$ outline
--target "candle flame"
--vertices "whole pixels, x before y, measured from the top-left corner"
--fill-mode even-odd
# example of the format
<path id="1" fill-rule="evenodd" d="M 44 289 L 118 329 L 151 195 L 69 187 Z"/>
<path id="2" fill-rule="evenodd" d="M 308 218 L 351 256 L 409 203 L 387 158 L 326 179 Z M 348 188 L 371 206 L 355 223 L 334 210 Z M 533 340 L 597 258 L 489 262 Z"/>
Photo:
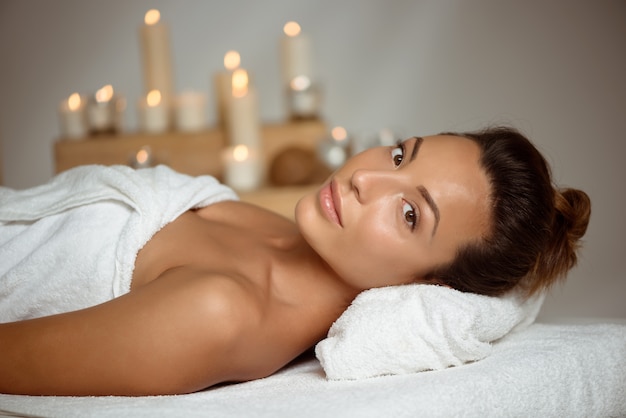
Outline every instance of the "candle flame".
<path id="1" fill-rule="evenodd" d="M 238 69 L 233 72 L 232 79 L 232 92 L 233 96 L 238 97 L 242 97 L 246 95 L 248 90 L 248 74 L 246 70 L 242 69 Z"/>
<path id="2" fill-rule="evenodd" d="M 155 89 L 156 90 L 152 90 L 147 94 L 146 99 L 146 101 L 147 105 L 151 107 L 155 107 L 159 105 L 161 102 L 162 96 L 160 91 Z"/>
<path id="3" fill-rule="evenodd" d="M 78 93 L 74 93 L 69 96 L 68 101 L 68 107 L 70 111 L 75 111 L 80 108 L 81 102 L 81 98 L 79 94 Z"/>
<path id="4" fill-rule="evenodd" d="M 225 54 L 224 59 L 224 66 L 227 70 L 232 71 L 239 67 L 240 63 L 240 55 L 237 51 L 231 50 Z"/>
<path id="5" fill-rule="evenodd" d="M 293 90 L 299 91 L 303 91 L 309 88 L 311 84 L 311 81 L 309 77 L 302 75 L 298 76 L 297 76 L 291 80 L 290 85 Z"/>
<path id="6" fill-rule="evenodd" d="M 136 160 L 138 164 L 144 164 L 148 161 L 150 157 L 150 154 L 149 149 L 145 148 L 147 147 L 142 147 L 136 154 Z"/>
<path id="7" fill-rule="evenodd" d="M 154 25 L 158 23 L 160 19 L 160 14 L 159 10 L 155 9 L 151 9 L 146 12 L 144 19 L 145 24 L 148 25 Z"/>
<path id="8" fill-rule="evenodd" d="M 301 31 L 301 27 L 300 26 L 297 22 L 293 21 L 289 21 L 284 25 L 283 30 L 286 35 L 290 37 L 294 37 L 299 35 Z"/>
<path id="9" fill-rule="evenodd" d="M 233 159 L 238 162 L 240 162 L 244 161 L 248 158 L 249 152 L 248 147 L 245 145 L 238 145 L 234 147 L 233 152 Z"/>
<path id="10" fill-rule="evenodd" d="M 98 103 L 102 103 L 110 101 L 113 96 L 114 91 L 112 85 L 109 84 L 104 86 L 96 92 L 95 97 L 95 98 Z"/>
<path id="11" fill-rule="evenodd" d="M 347 132 L 346 129 L 340 126 L 336 126 L 338 127 L 334 127 L 331 131 L 331 135 L 334 140 L 340 142 L 346 140 L 347 136 Z"/>

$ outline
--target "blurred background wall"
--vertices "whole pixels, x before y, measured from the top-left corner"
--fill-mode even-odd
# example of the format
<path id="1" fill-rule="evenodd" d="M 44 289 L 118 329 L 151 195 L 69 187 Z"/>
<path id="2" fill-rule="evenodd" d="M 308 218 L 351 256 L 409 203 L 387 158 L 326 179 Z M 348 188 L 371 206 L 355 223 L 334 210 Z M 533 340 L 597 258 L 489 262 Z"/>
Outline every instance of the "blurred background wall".
<path id="1" fill-rule="evenodd" d="M 136 101 L 143 92 L 138 31 L 147 9 L 158 8 L 171 33 L 176 91 L 197 90 L 213 95 L 213 74 L 221 69 L 224 53 L 232 48 L 240 52 L 243 66 L 251 72 L 259 93 L 262 119 L 267 122 L 282 121 L 286 116 L 280 76 L 278 42 L 285 22 L 296 19 L 313 42 L 316 74 L 323 87 L 323 119 L 330 125 L 344 125 L 353 136 L 367 138 L 388 127 L 402 136 L 430 134 L 450 130 L 469 130 L 496 123 L 512 124 L 532 138 L 551 162 L 557 183 L 587 190 L 593 202 L 593 213 L 580 263 L 563 286 L 555 288 L 547 299 L 540 318 L 548 320 L 566 316 L 626 317 L 626 276 L 625 272 L 626 202 L 626 134 L 626 3 L 622 0 L 527 0 L 315 0 L 218 1 L 214 0 L 150 1 L 130 0 L 3 0 L 0 4 L 0 99 L 1 177 L 5 185 L 16 188 L 29 187 L 48 180 L 54 173 L 52 145 L 59 135 L 57 104 L 74 91 L 91 92 L 109 83 L 128 99 L 124 128 L 132 132 L 137 126 Z M 215 104 L 209 99 L 207 113 L 210 123 L 215 120 Z"/>

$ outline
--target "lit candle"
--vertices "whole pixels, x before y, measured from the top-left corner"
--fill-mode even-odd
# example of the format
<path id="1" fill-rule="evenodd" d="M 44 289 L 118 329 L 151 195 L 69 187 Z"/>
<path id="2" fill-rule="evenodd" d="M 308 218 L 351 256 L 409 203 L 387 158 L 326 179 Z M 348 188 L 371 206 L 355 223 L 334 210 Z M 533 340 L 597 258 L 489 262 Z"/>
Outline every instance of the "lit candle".
<path id="1" fill-rule="evenodd" d="M 155 9 L 150 9 L 144 16 L 144 25 L 140 28 L 141 51 L 142 55 L 144 88 L 145 93 L 155 90 L 160 91 L 166 107 L 170 107 L 170 101 L 174 92 L 173 83 L 173 76 L 168 27 L 160 21 L 160 12 Z"/>
<path id="2" fill-rule="evenodd" d="M 86 104 L 86 99 L 77 93 L 73 93 L 67 99 L 62 101 L 59 107 L 59 112 L 61 131 L 61 137 L 67 139 L 82 139 L 86 137 L 88 130 L 85 112 Z"/>
<path id="3" fill-rule="evenodd" d="M 216 99 L 217 117 L 218 126 L 226 127 L 228 116 L 228 102 L 231 94 L 232 74 L 240 65 L 240 55 L 237 51 L 231 50 L 226 53 L 224 57 L 224 66 L 225 70 L 217 73 L 214 78 L 215 94 Z"/>
<path id="4" fill-rule="evenodd" d="M 257 96 L 254 89 L 250 84 L 247 71 L 243 69 L 238 69 L 233 72 L 232 81 L 232 91 L 229 102 L 228 121 L 228 132 L 231 144 L 236 145 L 243 144 L 254 150 L 258 149 L 261 143 L 260 134 L 260 123 Z"/>
<path id="5" fill-rule="evenodd" d="M 248 191 L 253 190 L 259 187 L 263 180 L 263 173 L 261 161 L 256 152 L 245 145 L 240 144 L 226 149 L 224 156 L 224 182 L 229 186 L 239 191 Z"/>
<path id="6" fill-rule="evenodd" d="M 287 98 L 290 117 L 295 120 L 304 119 L 314 119 L 319 116 L 320 100 L 320 95 L 317 87 L 312 82 L 308 76 L 300 75 L 293 78 L 289 85 Z"/>
<path id="7" fill-rule="evenodd" d="M 141 128 L 142 131 L 148 133 L 161 133 L 167 131 L 169 127 L 168 109 L 163 102 L 161 93 L 157 90 L 152 90 L 147 94 L 145 98 L 140 99 L 139 104 L 139 108 Z"/>
<path id="8" fill-rule="evenodd" d="M 282 65 L 283 85 L 287 87 L 296 76 L 304 76 L 312 78 L 311 67 L 311 45 L 308 37 L 302 33 L 300 25 L 296 22 L 290 21 L 285 24 L 283 29 L 284 35 L 281 40 L 281 53 Z"/>
<path id="9" fill-rule="evenodd" d="M 330 170 L 335 170 L 342 166 L 347 159 L 349 154 L 350 140 L 346 129 L 340 126 L 332 128 L 330 138 L 320 143 L 318 151 L 321 159 Z"/>
<path id="10" fill-rule="evenodd" d="M 195 132 L 200 131 L 206 128 L 206 116 L 205 112 L 206 104 L 206 98 L 204 94 L 198 92 L 186 91 L 177 96 L 175 100 L 175 119 L 176 129 L 183 132 Z"/>
<path id="11" fill-rule="evenodd" d="M 143 146 L 137 151 L 131 160 L 130 165 L 135 169 L 152 167 L 153 163 L 152 149 L 148 146 Z"/>
<path id="12" fill-rule="evenodd" d="M 123 103 L 116 98 L 113 87 L 109 84 L 102 87 L 91 97 L 87 105 L 87 116 L 90 132 L 94 134 L 105 133 L 114 133 L 118 130 L 120 122 L 121 114 L 123 110 Z"/>

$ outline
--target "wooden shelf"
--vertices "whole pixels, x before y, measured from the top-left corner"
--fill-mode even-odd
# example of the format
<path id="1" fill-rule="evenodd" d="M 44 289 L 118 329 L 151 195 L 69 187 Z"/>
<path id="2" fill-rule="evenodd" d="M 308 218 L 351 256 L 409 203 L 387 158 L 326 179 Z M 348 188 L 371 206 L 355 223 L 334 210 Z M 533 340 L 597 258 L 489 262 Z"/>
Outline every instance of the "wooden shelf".
<path id="1" fill-rule="evenodd" d="M 117 164 L 127 165 L 140 148 L 146 146 L 151 148 L 155 164 L 165 164 L 180 172 L 194 176 L 206 174 L 221 178 L 223 165 L 221 156 L 222 150 L 228 145 L 226 133 L 219 129 L 210 129 L 205 131 L 194 133 L 170 132 L 157 135 L 135 133 L 105 136 L 105 135 L 90 137 L 83 140 L 59 140 L 54 144 L 55 168 L 57 173 L 79 165 L 92 164 L 112 165 Z M 279 152 L 293 145 L 314 150 L 318 142 L 327 134 L 325 124 L 319 120 L 270 124 L 263 125 L 261 136 L 263 143 L 263 151 L 266 162 L 270 162 Z"/>

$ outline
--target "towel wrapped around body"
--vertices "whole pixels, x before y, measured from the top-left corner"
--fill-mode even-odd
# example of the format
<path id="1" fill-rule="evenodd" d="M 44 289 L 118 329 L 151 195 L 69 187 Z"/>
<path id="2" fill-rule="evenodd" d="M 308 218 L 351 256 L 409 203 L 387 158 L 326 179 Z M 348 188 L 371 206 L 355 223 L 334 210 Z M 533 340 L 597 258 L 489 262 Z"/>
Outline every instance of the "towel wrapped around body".
<path id="1" fill-rule="evenodd" d="M 231 189 L 209 176 L 192 177 L 178 173 L 165 166 L 136 170 L 123 166 L 82 166 L 62 173 L 46 184 L 26 190 L 16 190 L 0 187 L 0 323 L 76 310 L 95 305 L 129 292 L 137 253 L 155 233 L 189 209 L 204 207 L 223 200 L 236 200 L 237 196 Z"/>

